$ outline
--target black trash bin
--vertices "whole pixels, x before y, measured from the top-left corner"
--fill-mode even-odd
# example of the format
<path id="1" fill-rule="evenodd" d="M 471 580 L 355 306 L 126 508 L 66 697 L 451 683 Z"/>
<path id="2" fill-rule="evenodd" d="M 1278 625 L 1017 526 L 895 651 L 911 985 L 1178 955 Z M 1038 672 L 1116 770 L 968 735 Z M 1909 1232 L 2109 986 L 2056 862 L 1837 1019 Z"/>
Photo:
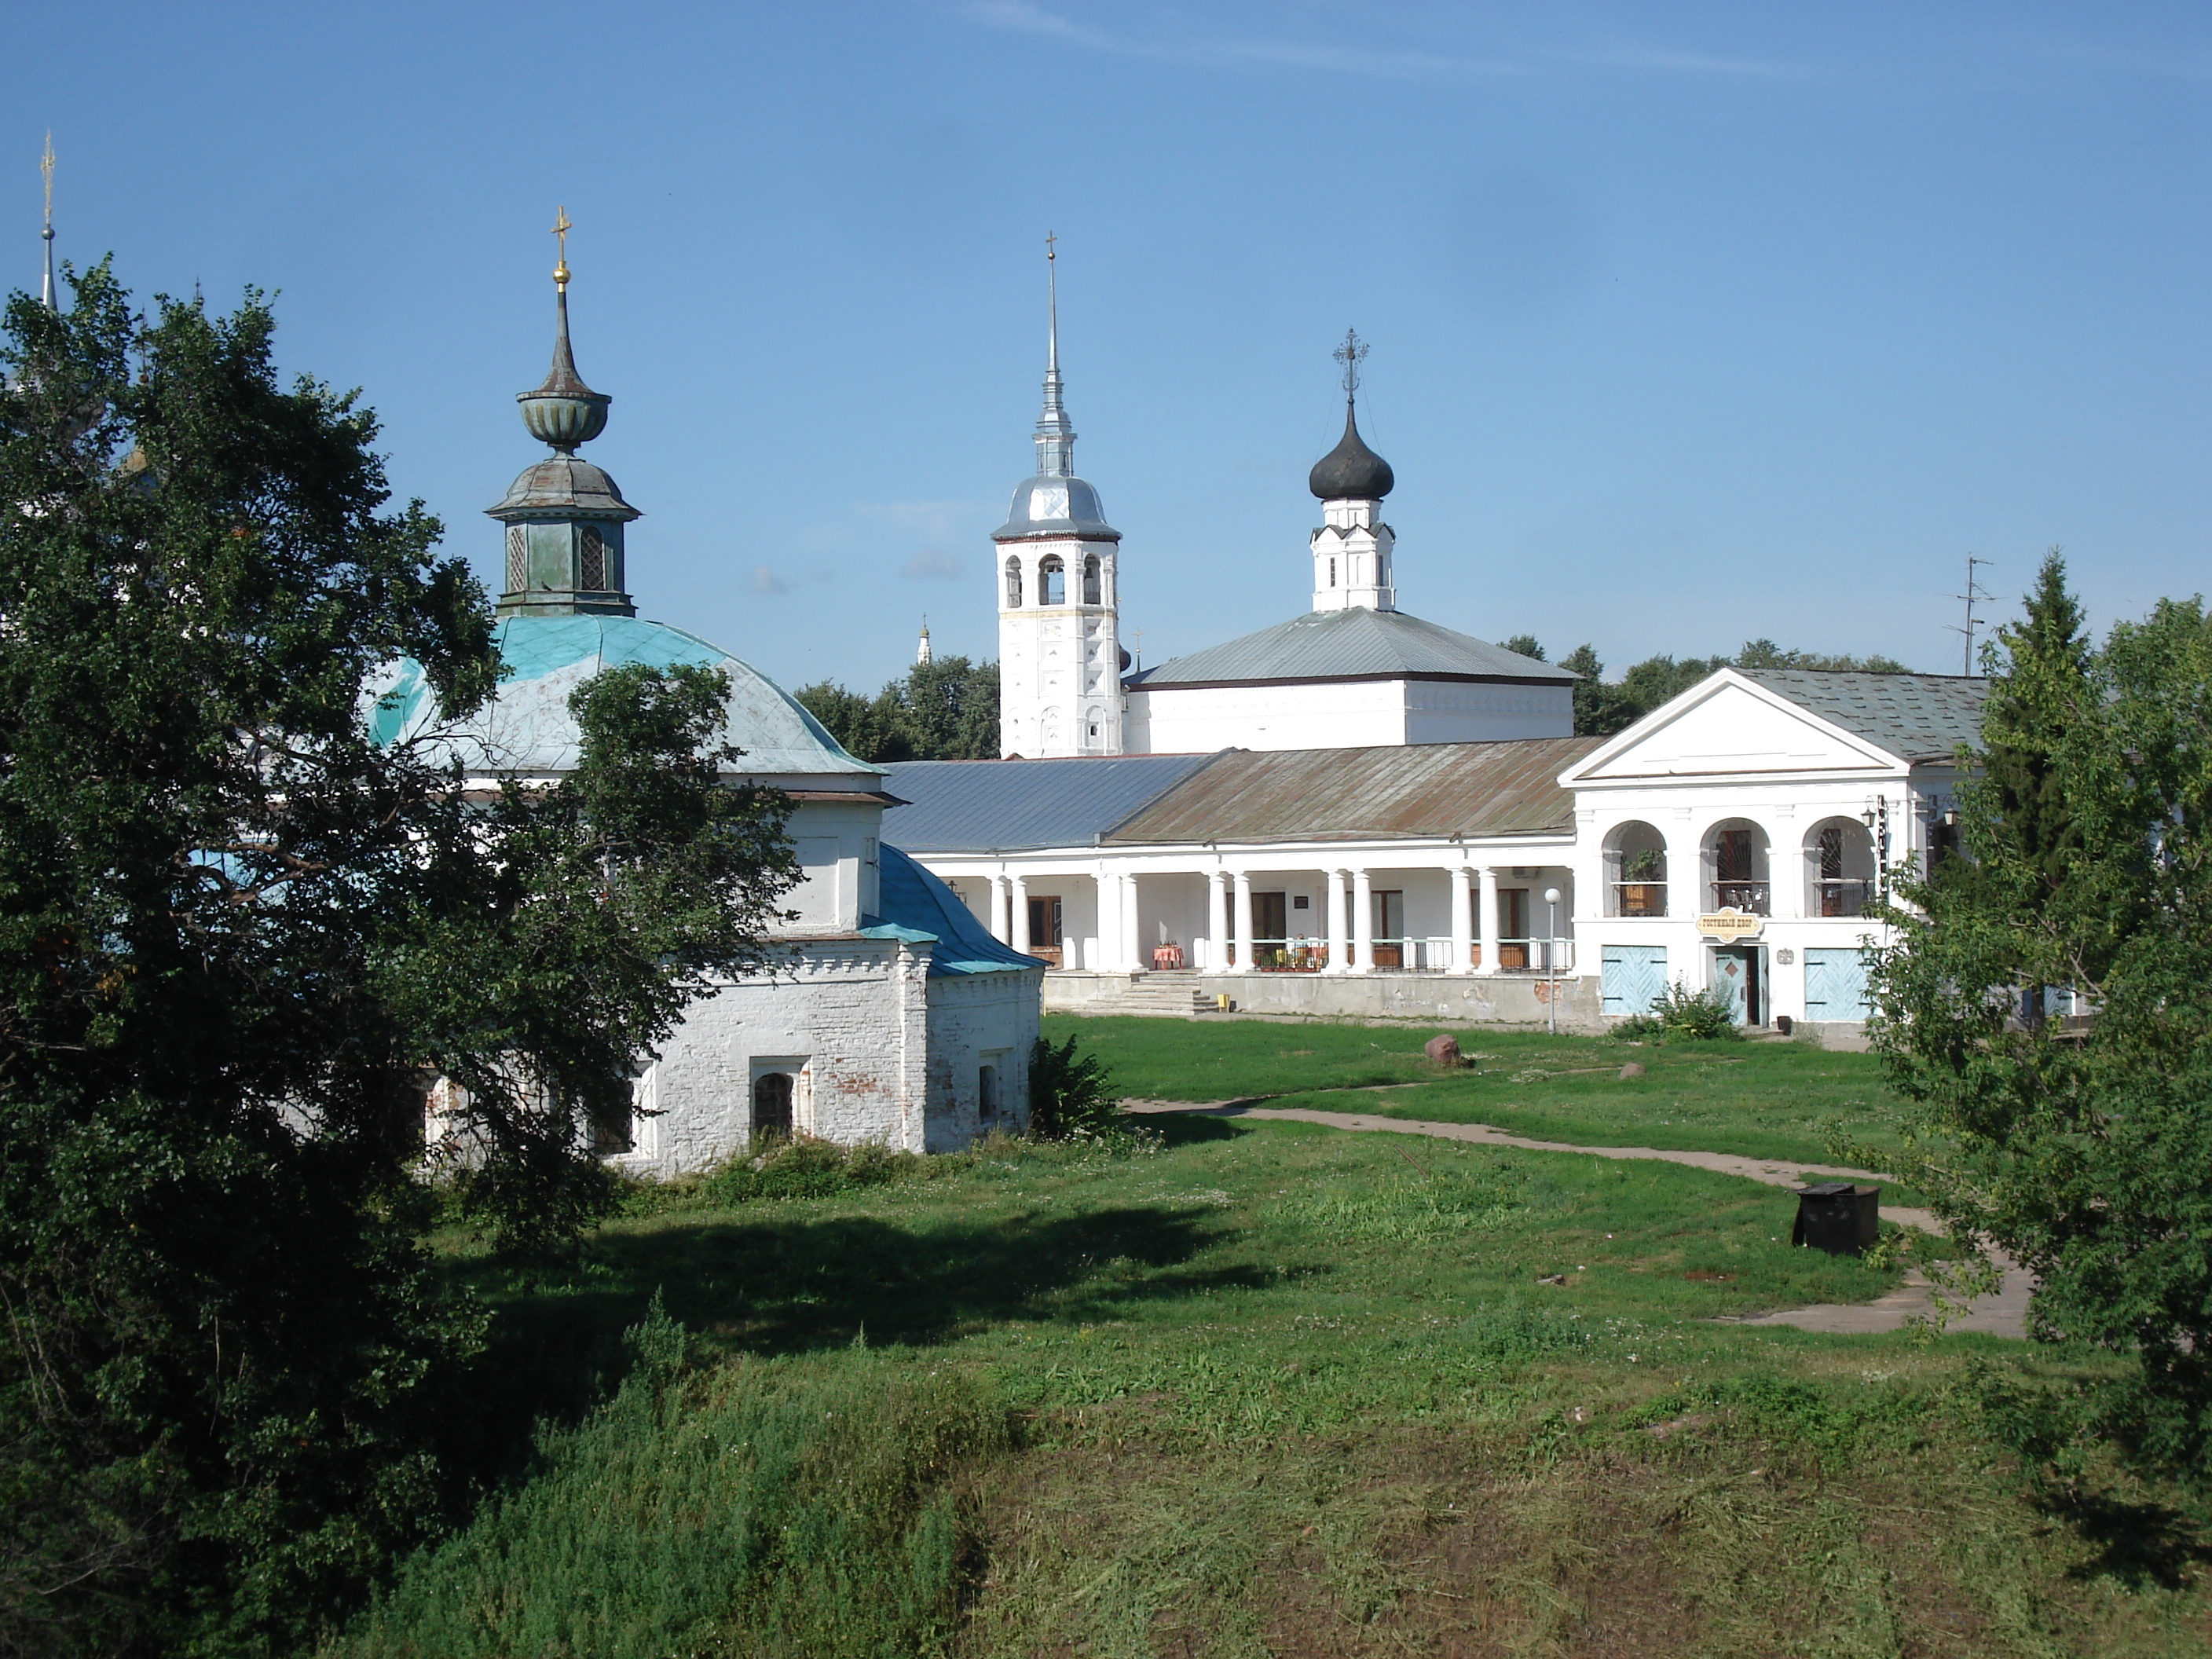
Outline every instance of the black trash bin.
<path id="1" fill-rule="evenodd" d="M 1879 1237 L 1879 1188 L 1842 1182 L 1812 1184 L 1799 1189 L 1799 1207 L 1791 1237 L 1792 1245 L 1817 1249 L 1832 1255 L 1859 1255 L 1873 1246 Z"/>

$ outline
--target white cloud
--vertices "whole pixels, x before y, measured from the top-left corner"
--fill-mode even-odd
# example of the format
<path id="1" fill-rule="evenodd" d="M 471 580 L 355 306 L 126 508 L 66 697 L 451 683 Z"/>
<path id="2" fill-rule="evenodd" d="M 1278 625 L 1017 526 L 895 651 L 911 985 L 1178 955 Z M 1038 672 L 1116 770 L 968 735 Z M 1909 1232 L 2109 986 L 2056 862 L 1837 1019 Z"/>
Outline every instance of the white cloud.
<path id="1" fill-rule="evenodd" d="M 770 567 L 764 563 L 755 567 L 747 581 L 748 591 L 757 594 L 781 594 L 789 592 L 788 584 Z"/>

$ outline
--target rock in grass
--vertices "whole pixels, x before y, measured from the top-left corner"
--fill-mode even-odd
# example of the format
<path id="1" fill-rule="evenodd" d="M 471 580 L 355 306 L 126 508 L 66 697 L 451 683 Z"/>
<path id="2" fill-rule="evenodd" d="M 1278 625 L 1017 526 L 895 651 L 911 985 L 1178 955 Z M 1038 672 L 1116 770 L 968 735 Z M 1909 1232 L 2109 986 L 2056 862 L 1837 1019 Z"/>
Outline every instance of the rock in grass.
<path id="1" fill-rule="evenodd" d="M 1645 1075 L 1645 1068 L 1643 1065 L 1634 1062 L 1627 1062 L 1621 1066 L 1618 1074 L 1620 1079 L 1626 1080 L 1642 1077 Z"/>
<path id="2" fill-rule="evenodd" d="M 1430 1039 L 1425 1046 L 1425 1054 L 1431 1061 L 1442 1066 L 1456 1067 L 1463 1064 L 1461 1051 L 1455 1037 L 1445 1033 Z"/>

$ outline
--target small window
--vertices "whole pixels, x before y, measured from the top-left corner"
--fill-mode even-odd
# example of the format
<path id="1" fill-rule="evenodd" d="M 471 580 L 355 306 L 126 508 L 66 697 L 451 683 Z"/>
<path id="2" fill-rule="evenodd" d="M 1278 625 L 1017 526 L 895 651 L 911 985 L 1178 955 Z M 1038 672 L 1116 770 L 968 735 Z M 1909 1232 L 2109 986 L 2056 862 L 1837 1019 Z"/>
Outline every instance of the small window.
<path id="1" fill-rule="evenodd" d="M 980 1119 L 987 1122 L 994 1121 L 1000 1114 L 1000 1103 L 999 1073 L 997 1066 L 987 1064 L 980 1067 L 978 1076 L 978 1108 Z"/>
<path id="2" fill-rule="evenodd" d="M 508 526 L 506 541 L 506 588 L 508 592 L 523 592 L 527 581 L 527 558 L 526 533 L 523 526 L 516 525 Z"/>
<path id="3" fill-rule="evenodd" d="M 1292 905 L 1293 909 L 1310 909 L 1310 896 L 1297 895 L 1293 897 Z"/>
<path id="4" fill-rule="evenodd" d="M 1091 737 L 1095 738 L 1099 735 L 1100 729 L 1097 725 L 1093 724 L 1088 726 L 1088 732 Z"/>
<path id="5" fill-rule="evenodd" d="M 592 1133 L 592 1151 L 595 1156 L 605 1158 L 626 1154 L 635 1151 L 635 1115 L 630 1103 L 625 1103 L 616 1117 L 608 1121 L 593 1122 Z"/>
<path id="6" fill-rule="evenodd" d="M 1065 570 L 1063 562 L 1057 555 L 1047 556 L 1040 565 L 1038 582 L 1038 601 L 1041 605 L 1057 605 L 1065 603 Z"/>
<path id="7" fill-rule="evenodd" d="M 1020 609 L 1023 605 L 1023 574 L 1018 556 L 1011 556 L 1005 562 L 1006 603 L 1007 609 Z"/>
<path id="8" fill-rule="evenodd" d="M 756 1079 L 753 1087 L 753 1138 L 756 1145 L 769 1139 L 790 1139 L 793 1133 L 794 1079 L 788 1073 L 773 1072 L 764 1073 Z"/>
<path id="9" fill-rule="evenodd" d="M 1328 561 L 1328 586 L 1333 588 L 1337 586 L 1337 561 L 1333 556 Z"/>
<path id="10" fill-rule="evenodd" d="M 599 528 L 587 526 L 581 532 L 580 568 L 578 586 L 580 590 L 590 592 L 604 591 L 606 586 L 605 543 Z"/>
<path id="11" fill-rule="evenodd" d="M 1095 554 L 1085 556 L 1083 568 L 1083 603 L 1087 605 L 1097 605 L 1102 604 L 1102 569 L 1100 558 Z"/>

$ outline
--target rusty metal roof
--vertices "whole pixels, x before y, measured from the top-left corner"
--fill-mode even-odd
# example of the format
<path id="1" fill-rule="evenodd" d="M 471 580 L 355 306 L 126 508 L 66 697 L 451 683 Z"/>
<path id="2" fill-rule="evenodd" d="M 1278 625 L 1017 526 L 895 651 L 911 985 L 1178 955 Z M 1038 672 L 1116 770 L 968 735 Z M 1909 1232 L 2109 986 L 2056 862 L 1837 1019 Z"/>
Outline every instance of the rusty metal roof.
<path id="1" fill-rule="evenodd" d="M 1569 832 L 1572 825 L 1572 795 L 1557 785 L 1557 775 L 1599 746 L 1599 738 L 1565 738 L 1382 747 L 1225 753 L 1119 823 L 1102 839 L 1108 845 L 1212 842 L 1237 843 L 1530 835 Z"/>

